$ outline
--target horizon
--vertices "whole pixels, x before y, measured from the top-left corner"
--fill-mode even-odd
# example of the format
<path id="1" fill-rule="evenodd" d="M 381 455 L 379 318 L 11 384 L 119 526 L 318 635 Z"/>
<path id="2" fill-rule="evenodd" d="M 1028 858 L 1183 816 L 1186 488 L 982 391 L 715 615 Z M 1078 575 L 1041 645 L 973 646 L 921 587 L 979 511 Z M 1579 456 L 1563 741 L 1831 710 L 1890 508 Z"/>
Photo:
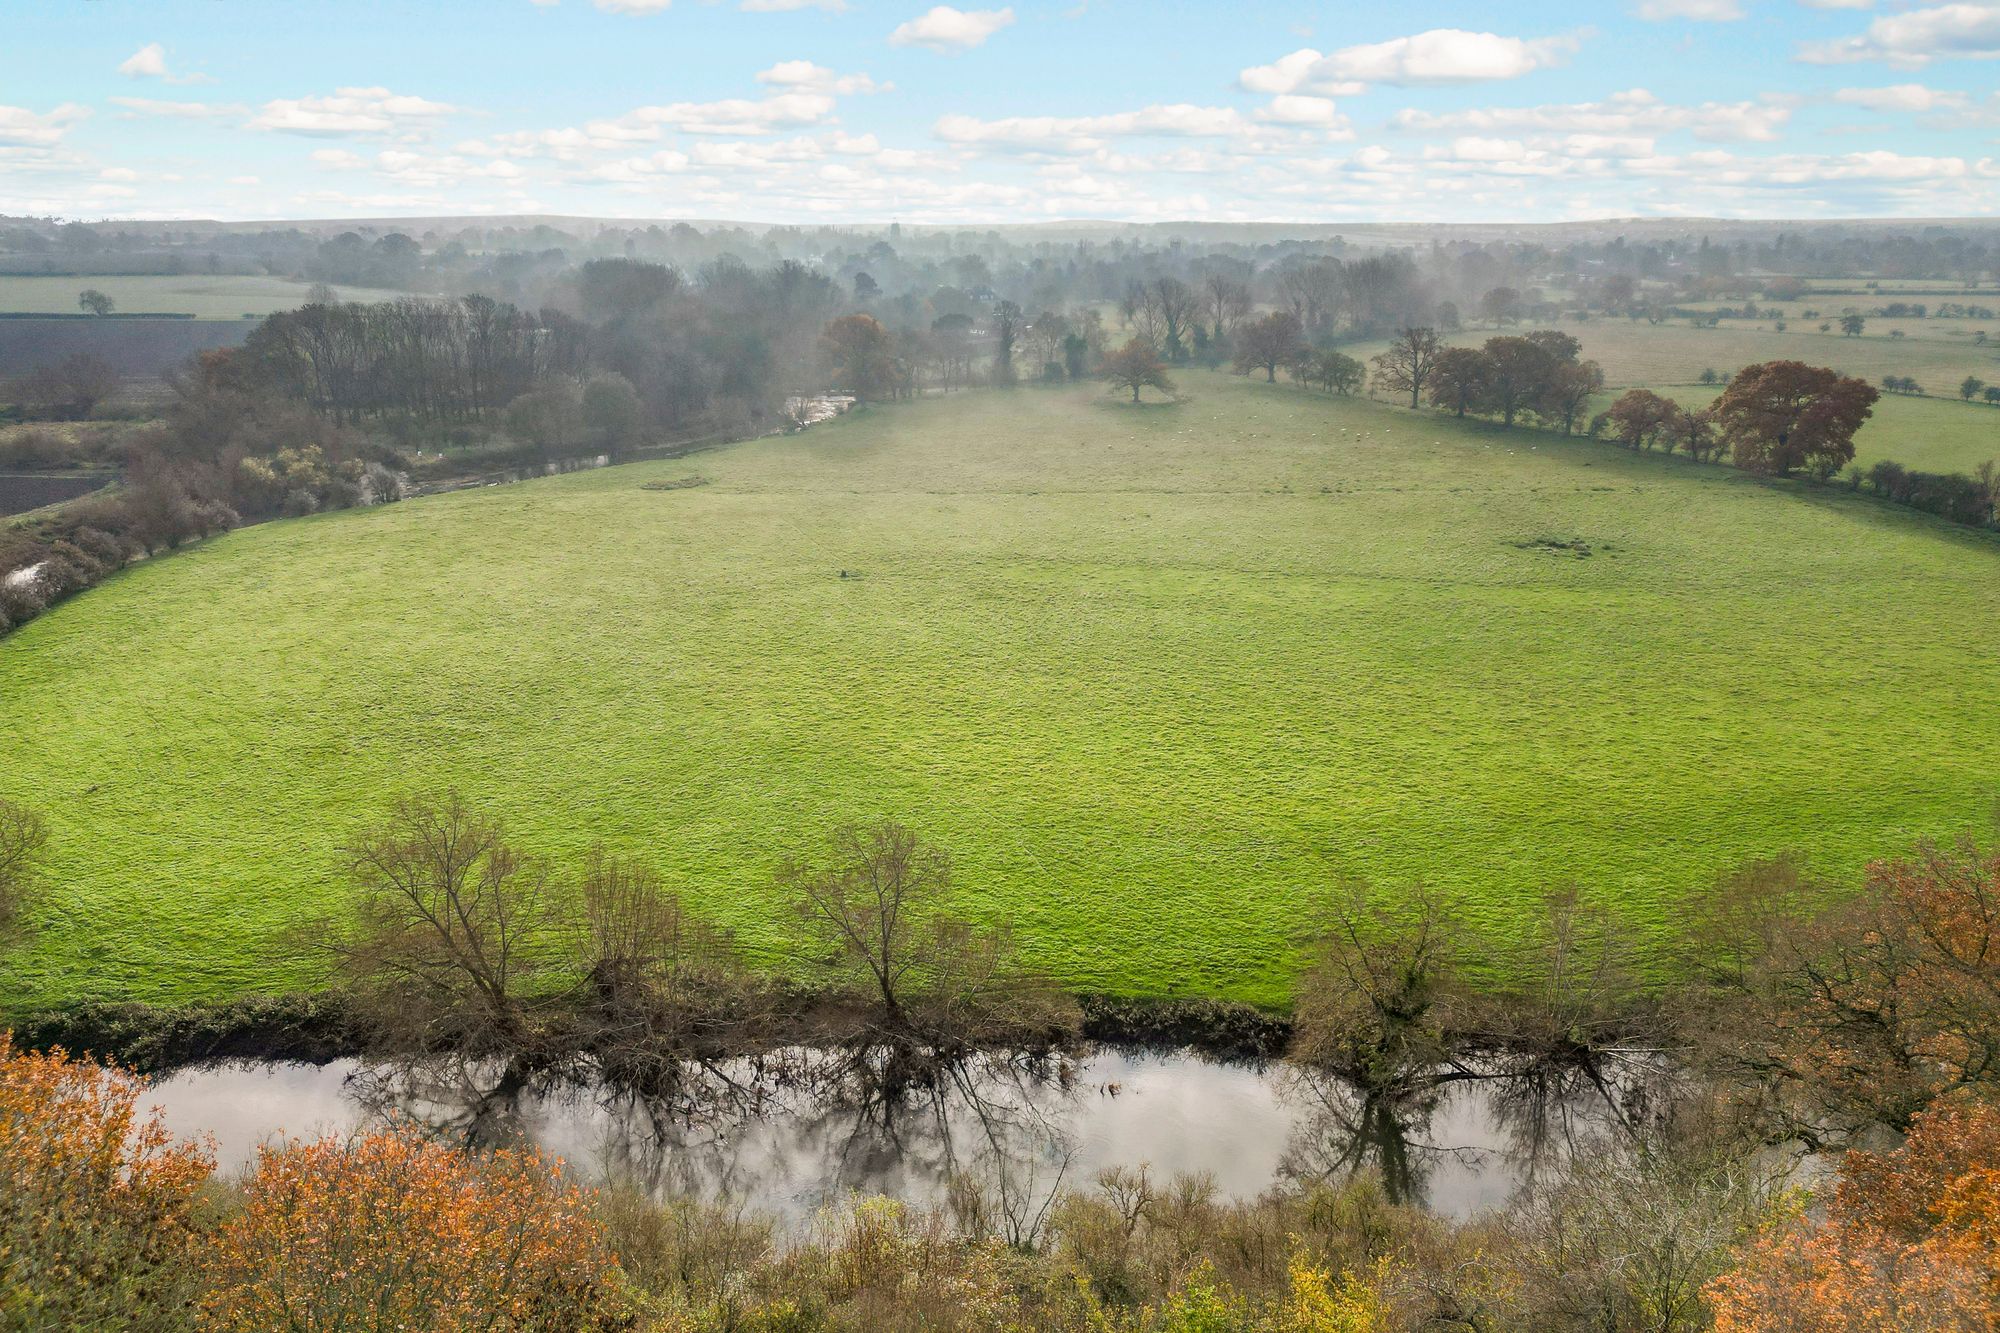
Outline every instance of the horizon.
<path id="1" fill-rule="evenodd" d="M 1975 221 L 2000 215 L 1999 3 L 1879 4 L 1864 0 L 1638 0 L 1614 6 L 1534 2 L 1487 20 L 1434 1 L 1379 14 L 1323 5 L 1260 3 L 1229 8 L 1098 3 L 969 7 L 834 0 L 508 0 L 293 7 L 281 26 L 186 0 L 41 8 L 10 0 L 0 8 L 20 48 L 37 54 L 0 93 L 0 214 L 110 221 L 382 221 L 403 218 L 561 217 L 616 222 L 708 219 L 739 226 L 1401 226 L 1659 222 Z"/>

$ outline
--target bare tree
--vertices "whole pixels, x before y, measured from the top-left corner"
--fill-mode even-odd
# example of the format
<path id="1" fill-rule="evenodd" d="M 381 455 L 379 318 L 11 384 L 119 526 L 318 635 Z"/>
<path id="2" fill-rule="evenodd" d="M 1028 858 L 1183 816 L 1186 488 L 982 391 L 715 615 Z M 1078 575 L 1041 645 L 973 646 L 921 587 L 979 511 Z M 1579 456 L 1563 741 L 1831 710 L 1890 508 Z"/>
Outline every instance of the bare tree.
<path id="1" fill-rule="evenodd" d="M 1226 273 L 1218 271 L 1209 274 L 1204 280 L 1201 293 L 1205 313 L 1209 319 L 1213 336 L 1218 341 L 1227 338 L 1232 328 L 1250 313 L 1252 306 L 1251 293 L 1247 285 Z"/>
<path id="2" fill-rule="evenodd" d="M 1013 360 L 1015 344 L 1019 337 L 1023 321 L 1023 312 L 1015 302 L 1003 300 L 994 307 L 993 314 L 995 345 L 995 377 L 997 382 L 1004 384 L 1012 383 L 1017 378 Z"/>
<path id="3" fill-rule="evenodd" d="M 35 869 L 47 842 L 46 826 L 38 813 L 25 806 L 0 798 L 0 937 L 4 937 L 17 927 L 30 899 Z"/>
<path id="4" fill-rule="evenodd" d="M 369 1017 L 387 1041 L 418 1051 L 518 1051 L 530 1042 L 528 984 L 538 968 L 531 944 L 551 921 L 553 903 L 546 874 L 507 845 L 499 824 L 475 812 L 454 792 L 437 802 L 403 799 L 384 823 L 363 833 L 348 850 L 350 871 L 360 895 L 353 929 L 331 942 Z"/>
<path id="5" fill-rule="evenodd" d="M 1187 355 L 1187 338 L 1198 314 L 1198 299 L 1195 292 L 1177 278 L 1160 276 L 1147 285 L 1151 304 L 1158 312 L 1162 337 L 1161 350 L 1167 360 L 1175 362 L 1185 360 Z"/>

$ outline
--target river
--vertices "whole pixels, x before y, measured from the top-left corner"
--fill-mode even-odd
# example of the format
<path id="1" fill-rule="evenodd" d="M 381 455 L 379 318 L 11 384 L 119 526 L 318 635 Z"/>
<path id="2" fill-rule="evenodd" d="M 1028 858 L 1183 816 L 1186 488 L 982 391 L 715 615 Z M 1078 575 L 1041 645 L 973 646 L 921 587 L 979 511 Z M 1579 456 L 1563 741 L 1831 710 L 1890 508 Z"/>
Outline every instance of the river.
<path id="1" fill-rule="evenodd" d="M 1581 1079 L 1478 1078 L 1444 1083 L 1420 1098 L 1370 1099 L 1335 1081 L 1304 1077 L 1290 1065 L 1217 1062 L 1191 1054 L 1102 1049 L 1049 1066 L 993 1060 L 965 1069 L 938 1087 L 894 1098 L 842 1095 L 758 1077 L 743 1061 L 714 1072 L 694 1096 L 662 1100 L 567 1084 L 497 1095 L 471 1085 L 477 1078 L 424 1083 L 345 1060 L 326 1065 L 238 1064 L 187 1069 L 158 1080 L 148 1093 L 176 1134 L 210 1136 L 224 1170 L 250 1163 L 259 1144 L 284 1137 L 339 1133 L 400 1120 L 455 1139 L 495 1146 L 536 1145 L 594 1181 L 618 1180 L 656 1193 L 724 1201 L 793 1229 L 849 1194 L 886 1194 L 923 1207 L 942 1204 L 953 1176 L 966 1174 L 1013 1206 L 1029 1209 L 1056 1190 L 1085 1187 L 1107 1168 L 1148 1166 L 1157 1180 L 1203 1173 L 1228 1197 L 1247 1200 L 1282 1182 L 1339 1176 L 1360 1165 L 1380 1170 L 1391 1194 L 1459 1218 L 1504 1204 L 1540 1173 L 1558 1171 L 1571 1152 L 1643 1117 L 1649 1100 L 1642 1077 L 1603 1087 Z"/>

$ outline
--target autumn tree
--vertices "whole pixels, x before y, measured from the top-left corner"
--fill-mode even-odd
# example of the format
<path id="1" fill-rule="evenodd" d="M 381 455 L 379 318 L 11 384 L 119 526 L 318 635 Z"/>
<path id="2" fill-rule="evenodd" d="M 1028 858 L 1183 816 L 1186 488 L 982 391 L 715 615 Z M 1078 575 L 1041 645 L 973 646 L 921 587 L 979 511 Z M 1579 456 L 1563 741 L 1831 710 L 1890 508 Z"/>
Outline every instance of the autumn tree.
<path id="1" fill-rule="evenodd" d="M 896 378 L 893 338 L 881 323 L 868 314 L 854 314 L 835 319 L 826 325 L 820 339 L 821 354 L 828 367 L 834 385 L 865 401 L 880 399 L 890 393 Z"/>
<path id="2" fill-rule="evenodd" d="M 1759 914 L 1762 948 L 1725 978 L 1702 1020 L 1685 1025 L 1707 1052 L 1703 1061 L 1759 1098 L 1748 1107 L 1775 1132 L 1834 1143 L 1877 1124 L 1901 1130 L 1929 1106 L 1955 1093 L 2000 1093 L 2000 853 L 1963 842 L 1949 846 L 1920 845 L 1911 857 L 1872 864 L 1860 892 L 1839 896 L 1795 886 Z M 1703 907 L 1702 920 L 1719 915 Z"/>
<path id="3" fill-rule="evenodd" d="M 1365 369 L 1359 361 L 1337 350 L 1327 349 L 1315 353 L 1308 377 L 1310 381 L 1325 391 L 1345 397 L 1359 390 L 1365 376 Z"/>
<path id="4" fill-rule="evenodd" d="M 1546 347 L 1528 337 L 1502 336 L 1487 340 L 1481 350 L 1485 365 L 1485 385 L 1482 401 L 1487 411 L 1500 416 L 1503 426 L 1511 428 L 1522 411 L 1533 409 L 1545 396 L 1558 362 Z"/>
<path id="5" fill-rule="evenodd" d="M 1774 361 L 1746 367 L 1735 376 L 1712 408 L 1720 434 L 1732 449 L 1737 466 L 1751 471 L 1784 476 L 1803 466 L 1820 475 L 1832 475 L 1854 458 L 1854 435 L 1869 418 L 1880 393 L 1864 381 L 1795 361 Z"/>
<path id="6" fill-rule="evenodd" d="M 1487 360 L 1478 349 L 1454 347 L 1442 350 L 1430 377 L 1429 392 L 1431 405 L 1452 411 L 1454 415 L 1462 418 L 1471 410 L 1476 410 L 1483 401 L 1486 389 Z"/>
<path id="7" fill-rule="evenodd" d="M 243 1191 L 243 1206 L 231 1215 L 204 1256 L 203 1328 L 222 1333 L 260 1333 L 273 1329 L 422 1329 L 445 1333 L 506 1329 L 559 1333 L 599 1328 L 616 1266 L 587 1194 L 565 1180 L 561 1167 L 530 1153 L 471 1154 L 406 1133 L 376 1134 L 265 1146 Z"/>
<path id="8" fill-rule="evenodd" d="M 1254 369 L 1261 369 L 1267 374 L 1267 382 L 1275 383 L 1277 369 L 1294 364 L 1304 343 L 1301 323 L 1297 316 L 1288 310 L 1274 312 L 1241 325 L 1237 334 L 1234 367 L 1237 374 L 1247 374 Z"/>
<path id="9" fill-rule="evenodd" d="M 1737 1265 L 1706 1289 L 1718 1333 L 1896 1333 L 1914 1329 L 1987 1333 L 2000 1306 L 2000 1121 L 2000 1109 L 1985 1101 L 1957 1099 L 1917 1116 L 1903 1145 L 1886 1153 L 1851 1151 L 1843 1159 L 1822 1220 L 1791 1216 L 1743 1247 Z"/>
<path id="10" fill-rule="evenodd" d="M 204 1149 L 175 1141 L 158 1117 L 141 1112 L 147 1084 L 135 1075 L 55 1050 L 43 1053 L 15 1049 L 9 1035 L 0 1031 L 0 1328 L 28 1330 L 179 1328 L 186 1326 L 203 1186 L 213 1167 Z"/>
<path id="11" fill-rule="evenodd" d="M 1671 426 L 1677 409 L 1671 401 L 1649 389 L 1628 389 L 1604 412 L 1602 420 L 1612 439 L 1629 449 L 1649 450 Z"/>
<path id="12" fill-rule="evenodd" d="M 37 863 L 47 843 L 46 824 L 35 811 L 23 805 L 0 798 L 0 940 L 4 940 L 19 924 L 30 899 Z"/>
<path id="13" fill-rule="evenodd" d="M 1122 348 L 1109 353 L 1103 358 L 1099 373 L 1117 390 L 1131 390 L 1133 404 L 1141 403 L 1141 388 L 1152 387 L 1169 394 L 1174 392 L 1174 385 L 1152 345 L 1135 336 Z"/>
<path id="14" fill-rule="evenodd" d="M 1409 394 L 1411 408 L 1420 407 L 1438 358 L 1443 349 L 1435 330 L 1427 327 L 1404 327 L 1386 350 L 1373 359 L 1376 388 L 1395 394 Z"/>

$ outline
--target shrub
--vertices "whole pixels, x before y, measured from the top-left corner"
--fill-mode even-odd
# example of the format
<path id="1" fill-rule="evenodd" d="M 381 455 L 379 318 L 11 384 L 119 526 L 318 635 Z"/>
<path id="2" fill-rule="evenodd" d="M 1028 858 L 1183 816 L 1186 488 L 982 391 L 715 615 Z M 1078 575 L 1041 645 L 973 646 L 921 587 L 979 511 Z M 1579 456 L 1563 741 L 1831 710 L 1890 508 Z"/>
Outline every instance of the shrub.
<path id="1" fill-rule="evenodd" d="M 592 1327 L 608 1297 L 615 1266 L 587 1194 L 564 1181 L 560 1167 L 531 1154 L 504 1152 L 474 1158 L 408 1134 L 384 1133 L 265 1147 L 244 1190 L 244 1207 L 220 1228 L 205 1258 L 205 1327 L 247 1333 L 277 1328 L 420 1328 L 436 1333 L 496 1329 L 558 1333 Z"/>
<path id="2" fill-rule="evenodd" d="M 192 1295 L 191 1276 L 201 1192 L 212 1166 L 203 1148 L 173 1142 L 159 1120 L 137 1113 L 145 1082 L 134 1074 L 69 1057 L 59 1049 L 38 1053 L 16 1050 L 8 1034 L 0 1034 L 0 1322 L 11 1329 L 154 1328 L 172 1326 Z"/>

